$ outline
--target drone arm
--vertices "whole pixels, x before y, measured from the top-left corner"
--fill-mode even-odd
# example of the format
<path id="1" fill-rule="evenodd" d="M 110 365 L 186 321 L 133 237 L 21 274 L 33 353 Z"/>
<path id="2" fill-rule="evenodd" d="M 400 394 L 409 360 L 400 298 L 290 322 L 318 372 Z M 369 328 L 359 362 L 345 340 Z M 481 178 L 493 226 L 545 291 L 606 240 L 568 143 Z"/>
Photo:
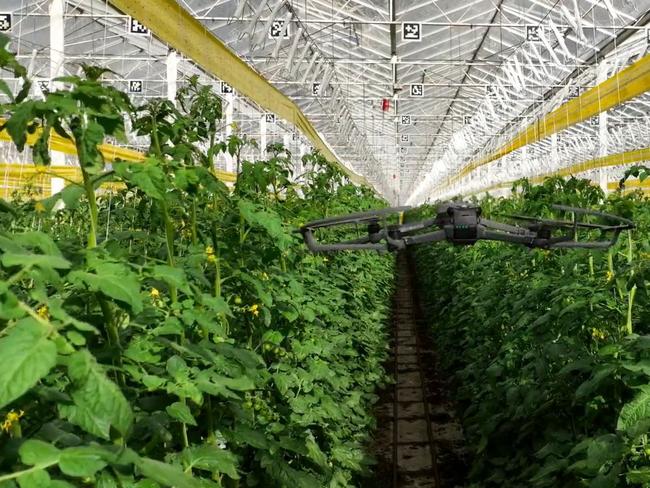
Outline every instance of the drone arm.
<path id="1" fill-rule="evenodd" d="M 432 232 L 418 235 L 414 236 L 406 236 L 403 240 L 406 246 L 415 245 L 432 242 L 437 242 L 446 240 L 447 236 L 445 230 L 439 230 Z"/>
<path id="2" fill-rule="evenodd" d="M 386 245 L 378 243 L 358 242 L 351 241 L 349 242 L 334 244 L 321 244 L 316 241 L 313 234 L 313 229 L 309 228 L 302 228 L 301 232 L 305 243 L 310 250 L 315 253 L 320 252 L 326 252 L 348 250 L 365 250 L 386 251 Z M 360 239 L 356 241 L 363 241 Z"/>
<path id="3" fill-rule="evenodd" d="M 556 243 L 552 243 L 549 247 L 555 249 L 555 248 L 576 249 L 582 248 L 583 249 L 607 249 L 614 245 L 617 241 L 623 229 L 617 229 L 611 239 L 612 240 L 605 240 L 589 242 L 571 241 L 560 242 Z"/>
<path id="4" fill-rule="evenodd" d="M 533 245 L 535 238 L 534 236 L 518 233 L 519 234 L 495 231 L 485 227 L 479 227 L 478 239 L 506 242 L 527 245 Z"/>
<path id="5" fill-rule="evenodd" d="M 481 218 L 480 225 L 490 230 L 495 230 L 504 232 L 513 235 L 533 236 L 533 234 L 528 230 L 524 228 L 512 225 Z"/>
<path id="6" fill-rule="evenodd" d="M 430 227 L 434 226 L 436 222 L 436 218 L 427 219 L 422 221 L 412 223 L 408 223 L 400 225 L 399 229 L 401 234 L 404 235 L 404 234 L 420 230 Z"/>

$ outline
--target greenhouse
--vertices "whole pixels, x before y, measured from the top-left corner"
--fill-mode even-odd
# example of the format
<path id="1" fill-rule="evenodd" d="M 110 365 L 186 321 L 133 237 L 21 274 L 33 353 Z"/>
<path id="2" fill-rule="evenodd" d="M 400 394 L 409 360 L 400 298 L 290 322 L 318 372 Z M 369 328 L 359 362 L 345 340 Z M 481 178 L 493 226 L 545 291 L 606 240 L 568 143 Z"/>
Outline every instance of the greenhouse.
<path id="1" fill-rule="evenodd" d="M 650 0 L 337 0 L 0 0 L 0 488 L 597 488 L 650 487 Z"/>

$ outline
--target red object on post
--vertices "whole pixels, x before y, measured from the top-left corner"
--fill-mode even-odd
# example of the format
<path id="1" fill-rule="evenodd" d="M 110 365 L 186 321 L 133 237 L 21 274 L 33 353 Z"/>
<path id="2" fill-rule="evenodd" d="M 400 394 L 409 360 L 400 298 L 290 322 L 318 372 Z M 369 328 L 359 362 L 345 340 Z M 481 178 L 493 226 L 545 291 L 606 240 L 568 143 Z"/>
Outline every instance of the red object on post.
<path id="1" fill-rule="evenodd" d="M 389 111 L 390 107 L 390 100 L 385 98 L 382 101 L 382 111 L 386 112 Z"/>

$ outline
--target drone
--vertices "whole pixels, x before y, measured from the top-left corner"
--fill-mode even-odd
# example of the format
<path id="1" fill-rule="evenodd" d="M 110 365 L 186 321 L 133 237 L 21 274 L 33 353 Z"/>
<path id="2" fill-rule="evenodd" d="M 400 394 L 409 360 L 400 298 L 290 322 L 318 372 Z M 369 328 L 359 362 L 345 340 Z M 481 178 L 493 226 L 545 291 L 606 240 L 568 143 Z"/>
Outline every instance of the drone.
<path id="1" fill-rule="evenodd" d="M 553 249 L 606 249 L 615 244 L 621 232 L 636 227 L 632 221 L 615 215 L 582 208 L 553 204 L 552 209 L 572 214 L 572 220 L 552 220 L 519 215 L 509 215 L 505 217 L 523 223 L 518 225 L 494 221 L 481 217 L 481 207 L 463 202 L 448 202 L 438 206 L 436 216 L 413 223 L 388 224 L 389 217 L 412 209 L 407 206 L 386 208 L 312 221 L 302 226 L 299 230 L 307 247 L 314 253 L 350 250 L 372 250 L 382 252 L 399 251 L 415 245 L 445 241 L 458 245 L 472 245 L 481 240 L 488 240 L 519 244 L 530 248 Z M 332 243 L 318 242 L 315 235 L 319 230 L 351 226 L 362 227 L 364 235 L 355 239 Z M 580 231 L 601 231 L 595 240 L 581 240 Z M 583 221 L 586 216 L 595 217 L 603 223 L 594 223 Z"/>

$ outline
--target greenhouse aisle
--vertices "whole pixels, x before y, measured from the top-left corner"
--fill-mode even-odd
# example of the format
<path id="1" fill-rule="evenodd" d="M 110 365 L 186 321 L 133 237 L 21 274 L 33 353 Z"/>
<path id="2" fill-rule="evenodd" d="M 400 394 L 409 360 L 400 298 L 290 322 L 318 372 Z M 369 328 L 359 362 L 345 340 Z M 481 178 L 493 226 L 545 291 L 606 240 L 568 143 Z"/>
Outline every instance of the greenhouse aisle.
<path id="1" fill-rule="evenodd" d="M 375 452 L 378 462 L 374 487 L 423 487 L 450 488 L 462 485 L 462 479 L 466 471 L 464 459 L 465 454 L 462 430 L 454 412 L 445 381 L 437 373 L 435 352 L 415 294 L 413 269 L 406 254 L 402 253 L 397 258 L 397 286 L 393 301 L 393 340 L 389 366 L 397 381 L 385 391 L 377 410 L 379 430 L 375 443 Z"/>

